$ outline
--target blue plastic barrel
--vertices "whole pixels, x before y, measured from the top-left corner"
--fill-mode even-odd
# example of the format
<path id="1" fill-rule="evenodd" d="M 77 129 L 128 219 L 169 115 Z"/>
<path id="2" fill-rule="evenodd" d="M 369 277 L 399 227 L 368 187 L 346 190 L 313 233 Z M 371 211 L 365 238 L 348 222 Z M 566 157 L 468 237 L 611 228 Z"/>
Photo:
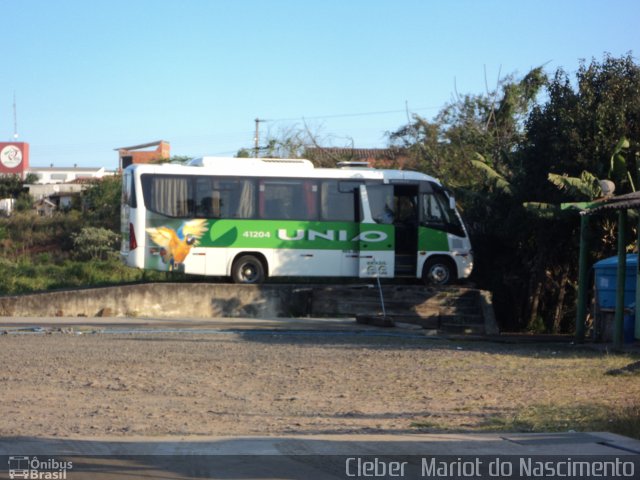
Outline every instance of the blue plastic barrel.
<path id="1" fill-rule="evenodd" d="M 617 276 L 617 268 L 618 258 L 615 256 L 596 262 L 593 267 L 595 272 L 595 285 L 598 304 L 600 308 L 615 308 L 616 304 Z M 636 282 L 638 263 L 638 258 L 637 254 L 628 254 L 626 257 L 626 273 L 624 303 L 625 308 L 632 307 L 635 303 L 635 298 Z"/>
<path id="2" fill-rule="evenodd" d="M 616 305 L 617 277 L 617 271 L 618 257 L 614 256 L 594 263 L 596 298 L 597 302 L 600 309 L 614 309 Z M 634 309 L 630 312 L 625 313 L 624 320 L 623 334 L 625 343 L 630 343 L 634 341 L 635 333 L 635 295 L 637 278 L 638 260 L 638 254 L 628 254 L 626 257 L 626 273 L 625 282 L 624 305 L 625 309 Z"/>

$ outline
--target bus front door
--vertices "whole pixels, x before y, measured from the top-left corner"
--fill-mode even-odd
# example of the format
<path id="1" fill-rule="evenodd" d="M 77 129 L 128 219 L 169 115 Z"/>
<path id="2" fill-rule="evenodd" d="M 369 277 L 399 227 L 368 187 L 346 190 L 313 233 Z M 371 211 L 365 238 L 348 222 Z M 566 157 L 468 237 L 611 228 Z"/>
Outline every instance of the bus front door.
<path id="1" fill-rule="evenodd" d="M 360 205 L 360 218 L 358 239 L 359 265 L 359 278 L 390 278 L 394 276 L 395 254 L 395 237 L 393 221 L 393 185 L 361 185 L 359 189 Z"/>
<path id="2" fill-rule="evenodd" d="M 395 241 L 395 276 L 400 277 L 410 277 L 415 278 L 417 275 L 417 268 L 419 233 L 419 211 L 418 206 L 419 190 L 418 185 L 412 184 L 396 184 L 394 187 L 394 211 Z"/>

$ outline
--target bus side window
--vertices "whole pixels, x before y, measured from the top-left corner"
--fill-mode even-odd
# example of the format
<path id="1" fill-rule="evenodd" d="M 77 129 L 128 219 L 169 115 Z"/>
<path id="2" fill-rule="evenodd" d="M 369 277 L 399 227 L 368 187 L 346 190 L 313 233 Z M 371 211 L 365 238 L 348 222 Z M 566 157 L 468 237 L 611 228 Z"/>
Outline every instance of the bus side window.
<path id="1" fill-rule="evenodd" d="M 232 216 L 235 218 L 254 218 L 255 214 L 255 181 L 246 179 L 235 182 L 234 194 L 233 195 L 234 200 L 229 199 L 227 208 Z M 222 203 L 221 208 L 225 208 L 224 202 L 225 198 L 221 198 Z"/>
<path id="2" fill-rule="evenodd" d="M 313 220 L 317 218 L 317 187 L 314 182 L 294 179 L 290 180 L 264 180 L 260 182 L 260 217 L 267 219 Z"/>
<path id="3" fill-rule="evenodd" d="M 293 219 L 300 216 L 296 214 L 296 208 L 300 206 L 300 198 L 296 198 L 295 186 L 271 181 L 263 181 L 261 194 L 264 207 L 262 213 L 262 217 L 268 219 Z"/>
<path id="4" fill-rule="evenodd" d="M 190 178 L 178 176 L 142 174 L 142 182 L 144 201 L 147 208 L 152 211 L 166 216 L 180 218 L 190 217 L 194 215 L 193 186 Z"/>
<path id="5" fill-rule="evenodd" d="M 212 204 L 212 183 L 209 178 L 197 178 L 195 190 L 195 213 L 196 217 L 209 218 L 214 216 Z"/>
<path id="6" fill-rule="evenodd" d="M 357 189 L 362 182 L 338 181 L 334 180 L 324 180 L 321 185 L 320 192 L 320 216 L 321 220 L 345 221 L 355 221 L 355 210 L 356 200 L 354 195 Z"/>
<path id="7" fill-rule="evenodd" d="M 311 220 L 316 220 L 318 216 L 318 184 L 314 181 L 303 181 L 304 196 L 304 200 L 306 211 L 306 219 Z"/>
<path id="8" fill-rule="evenodd" d="M 201 199 L 203 213 L 208 211 L 207 216 L 213 218 L 253 218 L 254 206 L 254 184 L 252 180 L 240 180 L 220 178 L 212 178 L 211 184 L 206 192 L 206 196 Z"/>
<path id="9" fill-rule="evenodd" d="M 377 223 L 386 224 L 390 224 L 394 223 L 395 217 L 394 194 L 393 186 L 389 185 L 368 185 L 367 190 L 372 218 Z"/>
<path id="10" fill-rule="evenodd" d="M 222 202 L 221 197 L 219 191 L 213 191 L 211 200 L 210 198 L 211 204 L 211 214 L 213 218 L 221 218 L 222 214 Z"/>

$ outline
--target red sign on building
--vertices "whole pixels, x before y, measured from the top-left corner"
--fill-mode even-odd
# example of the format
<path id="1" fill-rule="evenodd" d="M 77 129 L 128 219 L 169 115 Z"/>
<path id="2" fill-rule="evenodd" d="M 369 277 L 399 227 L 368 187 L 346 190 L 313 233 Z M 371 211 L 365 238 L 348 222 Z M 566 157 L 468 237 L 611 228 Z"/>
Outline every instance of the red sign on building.
<path id="1" fill-rule="evenodd" d="M 29 167 L 29 144 L 24 142 L 0 142 L 0 174 L 16 174 L 24 178 L 25 174 Z"/>

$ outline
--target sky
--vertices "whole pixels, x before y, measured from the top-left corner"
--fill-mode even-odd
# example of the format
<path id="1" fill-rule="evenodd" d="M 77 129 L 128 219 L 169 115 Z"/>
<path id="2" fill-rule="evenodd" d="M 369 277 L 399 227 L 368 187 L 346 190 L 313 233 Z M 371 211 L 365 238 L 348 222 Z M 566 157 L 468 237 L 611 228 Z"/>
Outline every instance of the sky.
<path id="1" fill-rule="evenodd" d="M 241 148 L 253 148 L 256 118 L 260 118 L 260 137 L 277 136 L 291 129 L 309 128 L 325 145 L 383 149 L 388 144 L 387 133 L 405 125 L 413 112 L 431 120 L 457 94 L 481 94 L 495 89 L 498 81 L 508 75 L 523 75 L 539 65 L 552 75 L 559 67 L 573 76 L 582 61 L 602 61 L 606 52 L 618 58 L 631 52 L 637 63 L 640 52 L 640 2 L 636 0 L 295 0 L 0 0 L 3 29 L 0 43 L 0 141 L 13 141 L 17 123 L 18 140 L 30 143 L 30 166 L 72 166 L 118 168 L 117 148 L 162 140 L 170 141 L 172 155 L 196 157 L 205 155 L 232 156 Z"/>

